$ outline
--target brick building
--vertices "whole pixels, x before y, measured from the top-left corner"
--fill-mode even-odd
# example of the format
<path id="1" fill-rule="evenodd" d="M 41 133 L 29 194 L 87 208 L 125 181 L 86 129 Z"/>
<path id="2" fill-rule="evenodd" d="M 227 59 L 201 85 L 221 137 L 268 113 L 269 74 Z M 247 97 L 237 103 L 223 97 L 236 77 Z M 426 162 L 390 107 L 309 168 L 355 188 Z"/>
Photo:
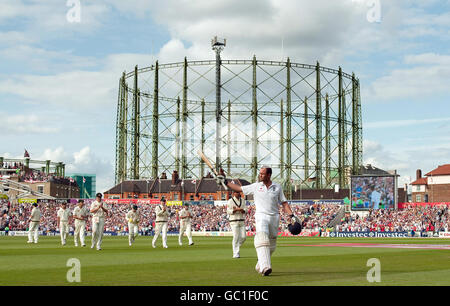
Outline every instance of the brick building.
<path id="1" fill-rule="evenodd" d="M 175 201 L 179 200 L 186 201 L 209 200 L 228 200 L 230 197 L 229 191 L 227 191 L 217 185 L 215 178 L 208 176 L 197 180 L 191 179 L 180 179 L 176 170 L 172 174 L 171 179 L 167 179 L 166 175 L 162 174 L 161 179 L 151 180 L 134 180 L 124 181 L 109 190 L 105 192 L 105 199 L 159 199 L 164 198 L 170 201 Z M 247 180 L 235 179 L 235 182 L 243 186 L 250 184 Z"/>
<path id="2" fill-rule="evenodd" d="M 425 173 L 425 177 L 422 177 L 422 172 L 419 168 L 416 172 L 416 180 L 411 183 L 412 187 L 412 202 L 423 203 L 450 202 L 450 164 L 444 164 L 446 165 L 441 165 L 437 168 L 426 174 Z"/>
<path id="3" fill-rule="evenodd" d="M 50 179 L 47 181 L 41 181 L 31 182 L 27 181 L 23 182 L 16 177 L 12 177 L 11 180 L 27 186 L 33 191 L 41 193 L 56 198 L 79 198 L 80 194 L 80 189 L 76 183 L 71 183 L 68 179 L 64 178 L 60 178 Z M 10 189 L 9 192 L 10 197 L 14 198 L 18 196 L 20 192 L 15 190 Z"/>
<path id="4" fill-rule="evenodd" d="M 134 180 L 124 181 L 115 186 L 104 193 L 106 199 L 161 199 L 163 196 L 166 200 L 173 201 L 177 201 L 182 200 L 187 201 L 210 200 L 218 201 L 223 200 L 228 200 L 230 197 L 229 192 L 218 186 L 215 179 L 210 175 L 200 179 L 188 179 L 180 180 L 177 171 L 173 171 L 171 179 L 168 179 L 165 173 L 163 173 L 160 180 Z M 299 188 L 292 191 L 292 200 L 332 200 L 336 199 L 341 200 L 350 195 L 350 190 L 341 188 L 338 193 L 333 189 L 303 189 Z M 360 173 L 367 175 L 380 175 L 382 174 L 391 175 L 389 172 L 381 172 L 382 170 L 370 166 L 364 166 Z M 406 192 L 404 188 L 398 188 L 398 202 L 406 202 Z M 237 182 L 244 186 L 251 183 L 243 179 L 238 179 Z M 252 195 L 246 198 L 252 200 Z"/>

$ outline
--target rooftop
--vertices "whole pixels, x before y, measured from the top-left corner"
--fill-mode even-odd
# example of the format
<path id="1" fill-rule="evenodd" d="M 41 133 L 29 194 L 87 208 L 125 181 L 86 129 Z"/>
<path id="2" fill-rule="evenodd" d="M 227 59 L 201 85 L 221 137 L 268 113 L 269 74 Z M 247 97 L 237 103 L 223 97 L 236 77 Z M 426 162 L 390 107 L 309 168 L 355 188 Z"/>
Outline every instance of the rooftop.
<path id="1" fill-rule="evenodd" d="M 423 177 L 422 177 L 411 183 L 411 185 L 427 185 L 427 178 Z"/>
<path id="2" fill-rule="evenodd" d="M 172 179 L 148 180 L 134 180 L 124 181 L 118 184 L 109 190 L 104 193 L 106 194 L 120 194 L 124 192 L 143 193 L 163 193 L 184 191 L 184 193 L 215 193 L 224 189 L 218 186 L 215 178 L 204 178 L 202 179 L 183 179 L 185 180 L 178 179 L 173 185 Z M 249 185 L 248 181 L 241 179 L 235 179 L 235 181 L 239 181 L 242 186 Z"/>
<path id="3" fill-rule="evenodd" d="M 441 165 L 437 168 L 426 174 L 426 176 L 431 176 L 446 175 L 450 175 L 450 164 L 444 164 L 446 165 Z"/>
<path id="4" fill-rule="evenodd" d="M 360 166 L 360 175 L 372 175 L 376 176 L 393 175 L 395 174 L 394 171 L 386 171 L 379 168 L 375 167 L 370 164 L 366 165 Z"/>

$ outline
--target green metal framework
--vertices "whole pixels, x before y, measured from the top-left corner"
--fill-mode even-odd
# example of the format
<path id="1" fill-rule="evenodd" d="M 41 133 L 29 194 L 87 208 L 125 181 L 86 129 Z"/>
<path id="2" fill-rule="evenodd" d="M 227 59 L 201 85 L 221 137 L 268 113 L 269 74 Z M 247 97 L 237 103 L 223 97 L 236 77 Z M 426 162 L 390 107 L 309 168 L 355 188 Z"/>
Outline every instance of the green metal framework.
<path id="1" fill-rule="evenodd" d="M 29 158 L 24 157 L 23 159 L 12 158 L 8 158 L 0 157 L 0 170 L 2 167 L 3 163 L 21 163 L 30 169 L 39 170 L 47 174 L 54 174 L 57 176 L 65 176 L 65 164 L 61 162 L 53 162 L 50 160 L 41 161 L 37 160 L 33 160 Z"/>
<path id="2" fill-rule="evenodd" d="M 264 165 L 272 167 L 273 180 L 283 184 L 289 198 L 294 184 L 306 188 L 331 188 L 336 184 L 346 188 L 349 174 L 356 174 L 362 162 L 362 130 L 360 84 L 356 76 L 337 70 L 315 65 L 292 63 L 289 59 L 285 62 L 260 60 L 255 57 L 250 60 L 223 60 L 189 61 L 167 64 L 156 64 L 143 68 L 136 67 L 133 71 L 123 74 L 119 83 L 116 129 L 116 183 L 129 179 L 145 179 L 158 177 L 163 172 L 170 173 L 176 169 L 182 178 L 197 178 L 205 175 L 206 168 L 196 153 L 200 149 L 227 172 L 228 177 L 238 177 L 256 181 L 259 168 Z"/>

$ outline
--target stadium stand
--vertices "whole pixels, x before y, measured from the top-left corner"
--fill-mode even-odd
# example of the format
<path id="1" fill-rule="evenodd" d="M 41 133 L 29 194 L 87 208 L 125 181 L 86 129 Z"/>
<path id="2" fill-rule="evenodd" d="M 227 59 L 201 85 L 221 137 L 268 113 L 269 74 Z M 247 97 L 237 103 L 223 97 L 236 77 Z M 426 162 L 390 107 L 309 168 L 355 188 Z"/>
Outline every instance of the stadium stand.
<path id="1" fill-rule="evenodd" d="M 437 205 L 435 206 L 408 206 L 402 210 L 388 210 L 380 209 L 370 211 L 366 217 L 359 217 L 359 215 L 348 215 L 342 220 L 341 224 L 336 226 L 336 231 L 351 231 L 355 232 L 376 231 L 406 231 L 423 232 L 421 231 L 431 232 L 448 231 L 450 227 L 450 219 L 447 205 Z"/>
<path id="2" fill-rule="evenodd" d="M 341 219 L 342 206 L 333 204 L 316 204 L 312 205 L 300 204 L 291 205 L 296 215 L 303 219 L 303 229 L 316 232 L 333 231 L 345 232 L 388 231 L 394 232 L 398 231 L 431 232 L 448 231 L 450 227 L 449 207 L 445 205 L 429 206 L 409 206 L 402 210 L 388 210 L 380 209 L 370 211 L 368 215 L 364 217 L 354 214 L 347 213 Z M 192 225 L 193 231 L 231 231 L 226 212 L 226 206 L 216 206 L 212 204 L 190 205 L 193 216 Z M 8 200 L 0 200 L 0 231 L 7 226 L 14 231 L 27 231 L 29 217 L 32 206 L 28 204 L 9 205 Z M 106 204 L 110 211 L 105 223 L 105 231 L 118 233 L 128 231 L 125 215 L 130 208 L 128 204 Z M 55 232 L 57 228 L 56 213 L 60 206 L 59 202 L 49 199 L 46 203 L 41 203 L 40 207 L 43 217 L 39 228 L 45 232 Z M 155 217 L 155 204 L 140 204 L 139 208 L 142 218 L 140 225 L 141 234 L 149 234 L 153 228 Z M 170 215 L 168 231 L 174 233 L 179 231 L 179 220 L 176 212 L 182 208 L 179 206 L 169 206 Z M 246 227 L 248 232 L 254 232 L 254 206 L 250 205 L 246 219 Z M 281 218 L 280 230 L 286 230 L 288 224 L 286 215 L 280 211 Z M 93 200 L 86 200 L 87 209 Z M 72 211 L 76 204 L 69 204 L 68 206 Z M 70 223 L 70 230 L 73 231 L 73 218 Z M 90 221 L 86 227 L 90 231 Z M 338 218 L 340 222 L 335 222 Z"/>

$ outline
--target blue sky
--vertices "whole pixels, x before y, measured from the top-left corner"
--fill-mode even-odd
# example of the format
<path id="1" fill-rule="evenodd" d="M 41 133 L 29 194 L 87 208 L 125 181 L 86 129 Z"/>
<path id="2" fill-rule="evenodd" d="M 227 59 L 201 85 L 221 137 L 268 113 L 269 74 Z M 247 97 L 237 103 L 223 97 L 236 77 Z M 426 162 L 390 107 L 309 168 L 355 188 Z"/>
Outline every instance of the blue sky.
<path id="1" fill-rule="evenodd" d="M 0 148 L 0 157 L 20 157 L 25 147 L 36 158 L 66 161 L 69 172 L 97 173 L 98 191 L 104 191 L 114 184 L 115 110 L 119 77 L 124 70 L 131 70 L 135 65 L 146 66 L 158 59 L 162 62 L 180 61 L 186 56 L 190 59 L 208 59 L 214 56 L 209 47 L 210 38 L 215 35 L 227 37 L 229 46 L 223 54 L 224 58 L 251 58 L 255 53 L 259 58 L 279 60 L 285 55 L 300 63 L 314 63 L 318 60 L 322 65 L 334 68 L 341 66 L 345 72 L 354 72 L 359 76 L 362 87 L 364 145 L 364 162 L 385 169 L 397 169 L 402 176 L 401 183 L 414 179 L 416 168 L 427 172 L 438 165 L 450 162 L 450 1 L 362 0 L 259 0 L 197 1 L 87 0 L 74 1 L 0 0 L 0 113 L 3 123 Z M 69 22 L 67 14 L 72 7 L 67 4 L 80 2 L 80 22 Z M 379 13 L 380 22 L 370 22 L 369 13 Z"/>

